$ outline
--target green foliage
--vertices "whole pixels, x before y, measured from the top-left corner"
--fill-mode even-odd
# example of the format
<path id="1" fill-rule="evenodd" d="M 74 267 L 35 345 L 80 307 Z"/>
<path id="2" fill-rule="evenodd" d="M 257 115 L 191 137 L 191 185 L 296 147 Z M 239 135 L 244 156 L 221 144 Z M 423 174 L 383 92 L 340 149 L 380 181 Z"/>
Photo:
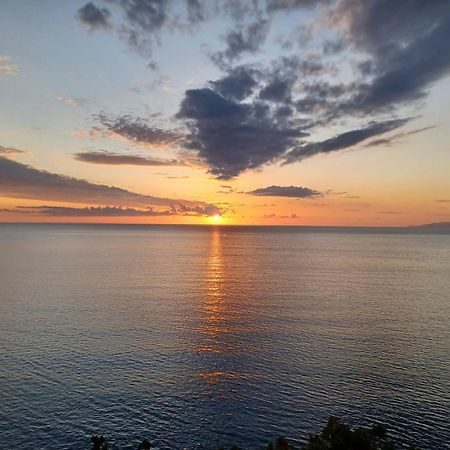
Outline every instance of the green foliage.
<path id="1" fill-rule="evenodd" d="M 331 416 L 327 424 L 319 434 L 310 434 L 309 443 L 303 450 L 395 450 L 395 445 L 389 437 L 386 428 L 382 425 L 376 425 L 371 428 L 358 427 L 353 429 L 348 425 L 343 422 L 337 417 Z"/>

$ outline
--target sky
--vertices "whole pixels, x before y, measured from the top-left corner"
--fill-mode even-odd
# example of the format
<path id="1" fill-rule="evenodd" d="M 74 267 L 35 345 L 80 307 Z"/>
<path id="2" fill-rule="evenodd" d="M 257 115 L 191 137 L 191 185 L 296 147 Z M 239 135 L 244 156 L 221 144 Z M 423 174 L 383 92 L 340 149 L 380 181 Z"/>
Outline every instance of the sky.
<path id="1" fill-rule="evenodd" d="M 72 222 L 364 226 L 401 226 L 450 221 L 450 0 L 93 0 L 2 0 L 0 9 L 0 222 Z"/>

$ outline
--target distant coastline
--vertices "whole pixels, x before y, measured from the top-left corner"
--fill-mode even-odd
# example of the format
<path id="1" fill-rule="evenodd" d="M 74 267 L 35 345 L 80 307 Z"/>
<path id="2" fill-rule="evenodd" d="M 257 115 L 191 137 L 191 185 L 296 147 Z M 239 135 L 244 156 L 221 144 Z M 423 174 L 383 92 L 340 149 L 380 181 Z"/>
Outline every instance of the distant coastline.
<path id="1" fill-rule="evenodd" d="M 103 223 L 81 222 L 0 222 L 0 226 L 11 226 L 15 225 L 24 226 L 48 226 L 63 227 L 67 226 L 82 227 L 103 227 L 118 228 L 122 227 L 135 228 L 158 228 L 203 229 L 207 228 L 234 230 L 256 230 L 267 231 L 276 230 L 288 232 L 302 231 L 309 232 L 322 232 L 363 233 L 367 232 L 372 233 L 417 233 L 450 234 L 450 222 L 442 222 L 419 225 L 414 225 L 394 227 L 384 226 L 335 226 L 293 225 L 275 225 L 219 224 L 147 224 L 125 223 Z"/>
<path id="2" fill-rule="evenodd" d="M 435 223 L 432 223 L 421 225 L 414 226 L 410 226 L 409 228 L 425 230 L 431 230 L 435 231 L 448 232 L 450 233 L 450 222 L 439 222 Z"/>

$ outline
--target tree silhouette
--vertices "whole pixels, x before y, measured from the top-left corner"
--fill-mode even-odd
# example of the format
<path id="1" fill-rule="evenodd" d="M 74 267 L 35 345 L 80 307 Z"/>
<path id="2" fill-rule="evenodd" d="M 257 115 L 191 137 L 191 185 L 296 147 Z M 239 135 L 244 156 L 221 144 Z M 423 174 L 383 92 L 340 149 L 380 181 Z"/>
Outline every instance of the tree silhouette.
<path id="1" fill-rule="evenodd" d="M 93 450 L 108 450 L 108 445 L 106 439 L 102 436 L 98 436 L 96 435 L 91 437 L 92 449 Z"/>
<path id="2" fill-rule="evenodd" d="M 302 450 L 395 450 L 397 448 L 389 437 L 385 426 L 379 424 L 375 425 L 370 428 L 364 427 L 360 427 L 352 428 L 337 417 L 331 416 L 323 429 L 318 433 L 311 434 L 307 445 L 302 448 Z M 283 437 L 279 437 L 274 443 L 270 443 L 266 446 L 266 450 L 294 450 L 294 445 L 290 441 Z M 108 445 L 106 439 L 102 436 L 92 436 L 91 441 L 92 445 L 91 450 L 108 450 Z M 145 439 L 138 445 L 137 450 L 150 450 L 152 447 L 148 439 Z M 239 450 L 239 446 L 233 445 L 229 450 Z M 406 450 L 419 450 L 417 447 L 411 446 Z M 216 450 L 225 450 L 223 446 Z"/>
<path id="3" fill-rule="evenodd" d="M 138 446 L 138 450 L 149 450 L 151 449 L 151 445 L 148 439 L 144 439 Z"/>

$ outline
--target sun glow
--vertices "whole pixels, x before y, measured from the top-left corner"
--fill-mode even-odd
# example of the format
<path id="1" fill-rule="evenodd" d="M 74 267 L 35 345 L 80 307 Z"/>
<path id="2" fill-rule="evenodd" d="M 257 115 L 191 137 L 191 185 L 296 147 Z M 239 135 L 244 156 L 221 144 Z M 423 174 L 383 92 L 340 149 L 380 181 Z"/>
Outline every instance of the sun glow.
<path id="1" fill-rule="evenodd" d="M 216 214 L 212 216 L 213 221 L 218 222 L 216 221 L 220 221 L 221 217 L 219 214 Z"/>

